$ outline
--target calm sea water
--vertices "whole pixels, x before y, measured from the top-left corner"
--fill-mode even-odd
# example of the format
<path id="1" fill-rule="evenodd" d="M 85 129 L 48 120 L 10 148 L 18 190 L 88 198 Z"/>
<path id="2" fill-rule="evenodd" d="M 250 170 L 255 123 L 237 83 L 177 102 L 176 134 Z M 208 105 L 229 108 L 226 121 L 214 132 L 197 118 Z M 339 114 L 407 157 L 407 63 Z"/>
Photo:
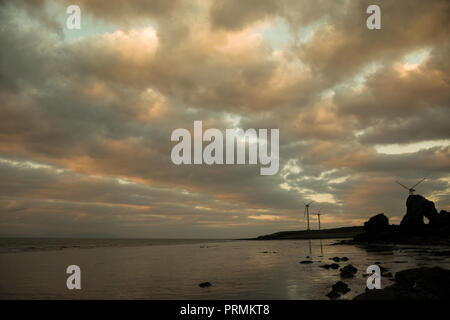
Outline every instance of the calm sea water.
<path id="1" fill-rule="evenodd" d="M 347 256 L 349 261 L 340 263 L 341 267 L 349 263 L 359 268 L 355 278 L 345 281 L 352 289 L 343 299 L 350 299 L 365 290 L 365 269 L 377 261 L 394 273 L 400 270 L 420 266 L 439 266 L 450 269 L 450 260 L 448 256 L 440 256 L 435 253 L 449 249 L 440 247 L 390 246 L 367 249 L 348 245 L 332 245 L 336 240 L 231 241 L 209 240 L 154 240 L 94 239 L 2 239 L 0 248 L 0 298 L 5 299 L 328 299 L 325 295 L 339 279 L 339 271 L 320 268 L 321 264 L 333 262 L 328 258 Z M 66 285 L 66 267 L 73 264 L 80 266 L 82 290 L 67 290 Z M 213 284 L 208 288 L 200 288 L 198 284 L 207 281 Z M 382 278 L 382 287 L 392 283 L 386 278 Z M 313 264 L 300 264 L 299 261 L 311 259 Z"/>

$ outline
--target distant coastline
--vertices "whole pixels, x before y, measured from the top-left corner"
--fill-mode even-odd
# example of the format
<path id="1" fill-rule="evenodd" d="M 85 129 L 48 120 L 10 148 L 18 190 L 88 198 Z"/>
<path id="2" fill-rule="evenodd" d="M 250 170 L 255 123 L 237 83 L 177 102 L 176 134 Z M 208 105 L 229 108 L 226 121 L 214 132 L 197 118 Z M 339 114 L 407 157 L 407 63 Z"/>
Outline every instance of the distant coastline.
<path id="1" fill-rule="evenodd" d="M 345 227 L 329 229 L 315 230 L 288 231 L 278 232 L 271 234 L 259 236 L 255 238 L 247 239 L 248 240 L 284 240 L 307 239 L 322 239 L 345 238 L 352 238 L 356 235 L 364 232 L 364 226 L 352 226 L 350 227 Z"/>

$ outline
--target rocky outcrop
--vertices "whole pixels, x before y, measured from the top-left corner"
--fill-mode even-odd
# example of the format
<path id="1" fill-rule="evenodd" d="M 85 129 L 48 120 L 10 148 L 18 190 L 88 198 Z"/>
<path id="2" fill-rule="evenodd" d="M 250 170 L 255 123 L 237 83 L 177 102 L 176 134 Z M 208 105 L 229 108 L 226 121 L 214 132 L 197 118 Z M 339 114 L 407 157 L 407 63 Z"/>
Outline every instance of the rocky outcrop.
<path id="1" fill-rule="evenodd" d="M 388 230 L 390 226 L 389 223 L 389 219 L 382 213 L 379 214 L 372 217 L 366 222 L 364 224 L 364 230 L 369 233 L 375 233 L 384 232 Z"/>
<path id="2" fill-rule="evenodd" d="M 430 268 L 420 268 L 405 270 L 396 273 L 394 284 L 383 289 L 366 290 L 366 292 L 355 297 L 354 300 L 447 300 L 450 296 L 450 270 L 437 267 Z"/>
<path id="3" fill-rule="evenodd" d="M 420 195 L 410 195 L 407 199 L 406 205 L 407 207 L 407 211 L 402 220 L 400 224 L 400 231 L 404 233 L 416 234 L 421 232 L 425 229 L 424 216 L 428 219 L 430 226 L 437 225 L 438 221 L 438 213 L 433 202 L 428 200 Z"/>
<path id="4" fill-rule="evenodd" d="M 364 223 L 364 228 L 365 232 L 357 235 L 353 239 L 355 243 L 365 243 L 388 242 L 399 243 L 422 244 L 450 244 L 450 213 L 443 210 L 438 213 L 433 202 L 419 195 L 410 195 L 407 199 L 406 203 L 407 211 L 402 220 L 400 226 L 390 225 L 387 217 L 383 214 L 379 214 L 374 216 Z M 424 218 L 428 219 L 429 223 L 424 223 Z"/>

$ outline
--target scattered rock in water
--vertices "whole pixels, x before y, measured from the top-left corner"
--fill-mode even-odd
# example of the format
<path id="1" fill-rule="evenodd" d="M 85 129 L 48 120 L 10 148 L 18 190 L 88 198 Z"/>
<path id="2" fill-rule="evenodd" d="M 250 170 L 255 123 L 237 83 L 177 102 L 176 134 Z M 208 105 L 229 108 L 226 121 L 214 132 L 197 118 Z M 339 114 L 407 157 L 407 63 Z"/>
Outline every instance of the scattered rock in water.
<path id="1" fill-rule="evenodd" d="M 348 285 L 341 281 L 338 281 L 337 283 L 333 285 L 331 290 L 326 296 L 333 300 L 338 299 L 340 296 L 345 294 L 351 290 L 348 286 Z"/>
<path id="2" fill-rule="evenodd" d="M 395 263 L 408 263 L 408 261 L 400 260 L 396 261 L 392 261 Z"/>
<path id="3" fill-rule="evenodd" d="M 450 270 L 437 267 L 423 267 L 412 269 L 404 270 L 396 273 L 395 278 L 395 283 L 383 289 L 375 290 L 369 290 L 362 294 L 355 297 L 356 300 L 447 300 L 450 295 Z"/>
<path id="4" fill-rule="evenodd" d="M 336 262 L 340 262 L 340 258 L 338 257 L 334 257 L 329 259 L 332 260 Z"/>
<path id="5" fill-rule="evenodd" d="M 343 281 L 338 281 L 337 283 L 332 286 L 332 290 L 336 292 L 341 294 L 345 294 L 351 290 L 346 283 L 342 282 Z"/>
<path id="6" fill-rule="evenodd" d="M 209 282 L 203 282 L 198 285 L 202 288 L 209 287 L 212 285 L 210 282 Z"/>
<path id="7" fill-rule="evenodd" d="M 340 296 L 341 295 L 336 292 L 332 290 L 333 291 L 331 291 L 327 294 L 325 295 L 328 297 L 330 298 L 328 299 L 334 300 L 338 299 Z"/>
<path id="8" fill-rule="evenodd" d="M 341 278 L 353 278 L 354 276 L 357 272 L 357 268 L 354 267 L 354 266 L 350 264 L 340 269 L 340 274 Z"/>
<path id="9" fill-rule="evenodd" d="M 314 262 L 310 260 L 303 260 L 305 261 L 301 261 L 298 263 L 303 264 L 310 264 Z"/>
<path id="10" fill-rule="evenodd" d="M 321 268 L 330 269 L 330 268 L 333 269 L 337 269 L 341 266 L 338 265 L 340 264 L 334 263 L 330 264 L 327 264 L 320 266 Z"/>
<path id="11" fill-rule="evenodd" d="M 336 257 L 332 257 L 334 258 L 329 258 L 329 260 L 332 260 L 336 262 L 347 261 L 350 259 L 347 257 L 341 257 L 343 258 Z"/>

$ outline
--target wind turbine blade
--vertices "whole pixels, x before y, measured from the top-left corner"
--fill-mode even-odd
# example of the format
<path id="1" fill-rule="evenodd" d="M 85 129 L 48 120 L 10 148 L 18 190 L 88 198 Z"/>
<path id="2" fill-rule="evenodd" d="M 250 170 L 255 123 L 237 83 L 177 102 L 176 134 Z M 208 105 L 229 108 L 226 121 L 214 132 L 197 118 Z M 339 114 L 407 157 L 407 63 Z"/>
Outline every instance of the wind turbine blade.
<path id="1" fill-rule="evenodd" d="M 309 203 L 307 204 L 309 205 L 313 203 L 314 201 L 314 200 Z"/>
<path id="2" fill-rule="evenodd" d="M 411 188 L 409 188 L 397 181 L 396 180 L 397 183 L 406 189 L 408 190 Z"/>
<path id="3" fill-rule="evenodd" d="M 421 180 L 413 186 L 410 188 L 414 188 L 415 187 L 425 180 L 425 178 L 424 178 Z"/>

